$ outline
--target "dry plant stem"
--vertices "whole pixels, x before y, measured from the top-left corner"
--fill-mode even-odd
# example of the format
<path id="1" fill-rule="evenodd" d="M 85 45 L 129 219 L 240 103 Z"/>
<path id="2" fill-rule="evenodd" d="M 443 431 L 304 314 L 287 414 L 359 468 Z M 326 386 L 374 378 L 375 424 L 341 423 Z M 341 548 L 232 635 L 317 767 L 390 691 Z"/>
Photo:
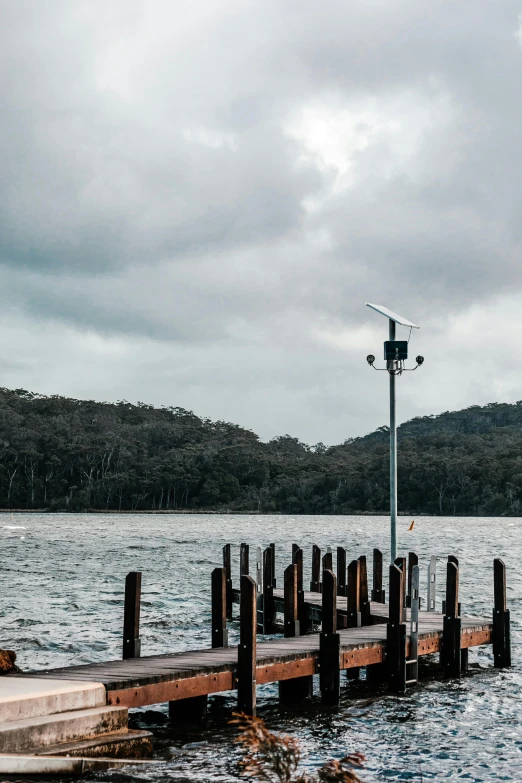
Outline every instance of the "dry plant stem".
<path id="1" fill-rule="evenodd" d="M 295 738 L 270 732 L 262 719 L 241 713 L 233 713 L 234 717 L 231 723 L 236 725 L 241 733 L 237 740 L 246 751 L 241 763 L 242 774 L 267 783 L 359 783 L 360 779 L 354 769 L 362 767 L 364 756 L 358 753 L 349 755 L 338 761 L 334 760 L 328 762 L 312 777 L 301 774 L 298 769 L 300 758 L 300 747 Z"/>

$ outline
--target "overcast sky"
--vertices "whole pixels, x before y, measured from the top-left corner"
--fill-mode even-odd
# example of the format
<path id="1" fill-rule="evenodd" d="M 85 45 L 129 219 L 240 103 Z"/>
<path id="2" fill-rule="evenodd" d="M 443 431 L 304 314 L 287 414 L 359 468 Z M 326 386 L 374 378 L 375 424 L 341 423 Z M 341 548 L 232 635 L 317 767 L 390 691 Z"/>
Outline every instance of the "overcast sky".
<path id="1" fill-rule="evenodd" d="M 188 0 L 0 0 L 0 385 L 106 401 L 122 399 L 189 408 L 199 415 L 241 423 L 267 439 L 286 432 L 310 443 L 337 443 L 387 423 L 387 375 L 370 370 L 364 358 L 371 351 L 380 361 L 388 322 L 363 304 L 368 300 L 386 305 L 422 325 L 411 337 L 410 353 L 426 355 L 424 367 L 399 379 L 399 420 L 478 404 L 522 399 L 522 16 L 522 2 L 479 0 Z"/>

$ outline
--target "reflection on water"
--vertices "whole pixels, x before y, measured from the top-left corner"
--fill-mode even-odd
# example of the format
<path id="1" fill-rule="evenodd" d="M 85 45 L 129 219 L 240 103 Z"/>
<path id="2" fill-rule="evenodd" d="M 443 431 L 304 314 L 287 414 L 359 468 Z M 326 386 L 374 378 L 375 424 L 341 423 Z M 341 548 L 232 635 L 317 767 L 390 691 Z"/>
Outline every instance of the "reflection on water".
<path id="1" fill-rule="evenodd" d="M 387 519 L 380 517 L 271 516 L 39 515 L 0 515 L 2 566 L 0 570 L 0 646 L 17 650 L 21 668 L 43 668 L 120 658 L 124 576 L 130 569 L 143 571 L 142 653 L 146 655 L 206 646 L 210 643 L 210 572 L 220 562 L 223 543 L 234 543 L 236 582 L 240 541 L 256 546 L 276 542 L 278 580 L 289 561 L 293 541 L 305 547 L 305 582 L 310 580 L 311 543 L 347 547 L 349 558 L 370 553 L 376 545 L 386 553 Z M 456 682 L 429 678 L 403 696 L 390 696 L 385 688 L 369 691 L 365 683 L 344 683 L 340 709 L 324 709 L 318 702 L 302 711 L 280 711 L 274 684 L 258 688 L 259 712 L 272 729 L 291 732 L 302 742 L 304 765 L 311 769 L 329 759 L 357 750 L 367 755 L 365 781 L 399 780 L 522 781 L 522 718 L 519 706 L 522 689 L 518 650 L 522 634 L 521 519 L 463 519 L 418 517 L 414 530 L 407 533 L 410 519 L 399 518 L 399 551 L 415 550 L 420 556 L 422 594 L 425 590 L 427 560 L 433 553 L 441 557 L 440 576 L 444 572 L 442 559 L 452 552 L 461 562 L 461 600 L 465 614 L 492 614 L 492 558 L 502 556 L 508 568 L 508 599 L 512 617 L 513 668 L 506 672 L 493 670 L 490 647 L 470 651 L 471 674 Z M 100 775 L 97 780 L 231 781 L 237 779 L 238 750 L 231 741 L 234 733 L 225 723 L 235 700 L 229 695 L 210 698 L 210 718 L 204 730 L 183 732 L 169 725 L 164 706 L 134 712 L 134 725 L 154 728 L 157 754 L 167 762 L 161 768 Z M 237 624 L 232 622 L 230 643 L 237 641 Z M 443 585 L 439 584 L 439 607 Z"/>

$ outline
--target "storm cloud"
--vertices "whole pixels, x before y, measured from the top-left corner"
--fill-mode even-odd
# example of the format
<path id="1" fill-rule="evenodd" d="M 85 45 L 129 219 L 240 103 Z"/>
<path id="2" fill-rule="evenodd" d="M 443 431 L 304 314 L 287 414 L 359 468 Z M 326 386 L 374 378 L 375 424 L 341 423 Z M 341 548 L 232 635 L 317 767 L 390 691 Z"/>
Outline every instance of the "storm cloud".
<path id="1" fill-rule="evenodd" d="M 139 400 L 194 409 L 197 414 L 238 422 L 267 438 L 287 431 L 309 442 L 335 443 L 386 422 L 386 378 L 366 367 L 365 353 L 380 355 L 387 323 L 363 305 L 368 300 L 380 302 L 421 324 L 410 351 L 427 356 L 423 369 L 400 380 L 400 419 L 493 401 L 522 399 L 522 374 L 517 360 L 522 288 L 522 39 L 521 6 L 513 2 L 373 0 L 315 2 L 287 0 L 120 1 L 0 0 L 0 268 L 4 303 L 0 317 L 1 385 L 89 398 Z"/>

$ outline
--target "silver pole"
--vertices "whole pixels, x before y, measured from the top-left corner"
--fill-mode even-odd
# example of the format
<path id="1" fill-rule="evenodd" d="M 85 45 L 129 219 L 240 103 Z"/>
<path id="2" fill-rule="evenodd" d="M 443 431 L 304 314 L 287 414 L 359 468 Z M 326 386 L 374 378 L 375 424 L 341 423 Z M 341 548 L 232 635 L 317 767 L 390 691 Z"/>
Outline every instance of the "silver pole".
<path id="1" fill-rule="evenodd" d="M 391 562 L 393 563 L 397 556 L 396 524 L 397 520 L 397 453 L 396 430 L 396 413 L 395 374 L 389 373 L 390 383 L 390 512 L 391 534 Z M 394 342 L 396 333 L 395 322 L 389 318 L 389 340 Z M 397 362 L 391 361 L 388 364 L 388 369 L 394 370 Z"/>

